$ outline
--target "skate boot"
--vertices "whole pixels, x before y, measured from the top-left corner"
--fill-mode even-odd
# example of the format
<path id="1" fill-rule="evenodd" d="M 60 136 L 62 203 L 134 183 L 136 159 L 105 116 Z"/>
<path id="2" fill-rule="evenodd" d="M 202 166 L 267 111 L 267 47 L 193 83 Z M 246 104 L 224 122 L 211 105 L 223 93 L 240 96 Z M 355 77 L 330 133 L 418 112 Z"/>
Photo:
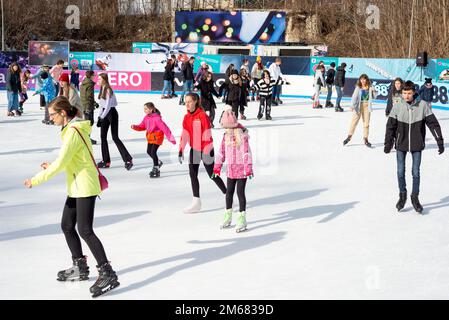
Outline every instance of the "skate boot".
<path id="1" fill-rule="evenodd" d="M 236 232 L 239 233 L 244 231 L 247 230 L 246 213 L 247 212 L 240 212 L 237 223 L 236 228 Z"/>
<path id="2" fill-rule="evenodd" d="M 90 287 L 90 292 L 92 293 L 92 297 L 94 298 L 99 296 L 119 286 L 118 278 L 115 272 L 112 268 L 108 261 L 101 266 L 97 266 L 98 272 L 99 270 L 99 275 L 94 285 Z"/>
<path id="3" fill-rule="evenodd" d="M 222 224 L 221 224 L 220 228 L 223 229 L 230 227 L 232 220 L 232 209 L 228 209 L 225 211 L 224 220 Z"/>
<path id="4" fill-rule="evenodd" d="M 338 105 L 335 107 L 335 111 L 338 112 L 343 112 L 344 111 L 343 108 L 342 109 L 340 105 Z"/>
<path id="5" fill-rule="evenodd" d="M 260 120 L 263 116 L 260 112 L 257 116 L 257 119 Z"/>
<path id="6" fill-rule="evenodd" d="M 150 178 L 156 178 L 160 177 L 160 172 L 159 167 L 156 166 L 154 167 L 153 168 L 149 175 L 150 175 Z"/>
<path id="7" fill-rule="evenodd" d="M 351 138 L 351 136 L 349 136 L 344 140 L 343 144 L 344 146 L 350 142 Z"/>
<path id="8" fill-rule="evenodd" d="M 242 120 L 246 120 L 247 119 L 245 115 L 242 113 L 240 115 L 240 119 Z"/>
<path id="9" fill-rule="evenodd" d="M 330 101 L 326 101 L 325 108 L 332 108 L 333 106 Z"/>
<path id="10" fill-rule="evenodd" d="M 423 208 L 419 201 L 418 196 L 419 195 L 413 195 L 412 193 L 411 197 L 411 201 L 414 208 L 416 212 L 422 214 L 423 210 Z"/>
<path id="11" fill-rule="evenodd" d="M 406 202 L 407 196 L 407 192 L 400 192 L 399 197 L 399 199 L 396 205 L 398 212 L 402 210 L 404 207 Z"/>
<path id="12" fill-rule="evenodd" d="M 277 100 L 279 104 L 283 104 L 283 101 L 281 99 L 277 99 Z"/>
<path id="13" fill-rule="evenodd" d="M 126 161 L 125 164 L 125 169 L 129 171 L 133 166 L 133 162 L 131 161 Z"/>
<path id="14" fill-rule="evenodd" d="M 97 163 L 98 168 L 109 168 L 110 166 L 110 162 L 99 161 L 101 162 Z"/>
<path id="15" fill-rule="evenodd" d="M 372 148 L 372 144 L 369 142 L 367 138 L 364 138 L 364 143 L 368 148 Z"/>
<path id="16" fill-rule="evenodd" d="M 272 120 L 272 119 L 271 115 L 267 114 L 266 116 L 266 120 Z"/>
<path id="17" fill-rule="evenodd" d="M 73 266 L 71 268 L 57 272 L 57 280 L 60 281 L 80 281 L 87 280 L 89 279 L 88 274 L 89 276 L 89 268 L 87 264 L 86 256 L 84 256 L 80 258 L 72 258 L 73 262 Z"/>
<path id="18" fill-rule="evenodd" d="M 158 162 L 158 167 L 161 168 L 163 164 L 163 163 L 160 159 Z"/>
<path id="19" fill-rule="evenodd" d="M 185 105 L 185 103 L 183 97 L 181 97 L 179 103 L 179 105 Z"/>
<path id="20" fill-rule="evenodd" d="M 196 213 L 200 212 L 201 208 L 201 201 L 199 197 L 194 197 L 190 206 L 184 209 L 183 212 L 187 214 L 192 213 Z"/>

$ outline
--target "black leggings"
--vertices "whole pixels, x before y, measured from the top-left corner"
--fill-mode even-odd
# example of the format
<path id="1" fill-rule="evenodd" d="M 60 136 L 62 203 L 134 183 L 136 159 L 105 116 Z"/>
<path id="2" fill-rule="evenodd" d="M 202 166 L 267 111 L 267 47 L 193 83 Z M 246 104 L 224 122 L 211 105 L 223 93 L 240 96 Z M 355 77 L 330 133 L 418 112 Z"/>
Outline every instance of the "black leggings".
<path id="1" fill-rule="evenodd" d="M 133 160 L 123 143 L 120 139 L 118 135 L 118 126 L 119 118 L 118 113 L 113 106 L 108 114 L 103 120 L 101 124 L 101 144 L 103 161 L 107 163 L 111 162 L 108 145 L 107 138 L 109 127 L 111 127 L 112 138 L 118 149 L 124 162 L 127 162 Z"/>
<path id="2" fill-rule="evenodd" d="M 239 100 L 235 101 L 230 102 L 232 107 L 232 109 L 236 117 L 238 118 L 239 112 L 240 110 L 240 114 L 244 114 L 245 106 L 241 104 Z"/>
<path id="3" fill-rule="evenodd" d="M 271 114 L 271 107 L 272 101 L 272 97 L 271 95 L 266 97 L 262 96 L 260 98 L 259 115 L 263 115 L 265 108 L 265 112 L 266 116 L 270 116 Z"/>
<path id="4" fill-rule="evenodd" d="M 40 107 L 45 107 L 46 104 L 45 97 L 43 94 L 40 94 Z"/>
<path id="5" fill-rule="evenodd" d="M 148 144 L 147 149 L 147 154 L 151 157 L 153 161 L 153 165 L 155 166 L 159 166 L 159 160 L 157 155 L 157 151 L 160 146 L 161 145 L 153 144 Z"/>
<path id="6" fill-rule="evenodd" d="M 239 206 L 240 212 L 242 212 L 246 211 L 246 201 L 245 190 L 246 186 L 247 178 L 243 179 L 232 179 L 228 178 L 227 181 L 226 204 L 226 209 L 232 209 L 233 205 L 233 198 L 236 186 L 237 186 L 237 194 L 239 201 Z"/>
<path id="7" fill-rule="evenodd" d="M 93 222 L 96 196 L 91 197 L 81 198 L 75 198 L 67 197 L 62 216 L 61 227 L 72 255 L 74 259 L 83 257 L 82 248 L 79 235 L 85 241 L 97 261 L 98 265 L 102 265 L 108 261 L 102 244 L 93 231 Z M 78 226 L 78 234 L 75 229 L 76 223 Z"/>
<path id="8" fill-rule="evenodd" d="M 205 168 L 209 177 L 213 180 L 222 192 L 224 194 L 226 194 L 227 190 L 223 180 L 219 177 L 212 178 L 214 165 L 214 149 L 211 150 L 210 155 L 207 155 L 201 152 L 191 149 L 189 159 L 189 172 L 191 180 L 191 184 L 194 197 L 200 197 L 200 187 L 198 178 L 199 166 L 202 160 Z"/>

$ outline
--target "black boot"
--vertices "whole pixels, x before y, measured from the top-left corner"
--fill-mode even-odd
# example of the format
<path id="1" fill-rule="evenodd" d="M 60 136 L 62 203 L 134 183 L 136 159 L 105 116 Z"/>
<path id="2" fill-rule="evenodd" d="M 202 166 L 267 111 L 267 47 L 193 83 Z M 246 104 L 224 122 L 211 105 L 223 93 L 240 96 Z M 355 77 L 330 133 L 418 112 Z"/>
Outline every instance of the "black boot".
<path id="1" fill-rule="evenodd" d="M 99 296 L 119 286 L 118 278 L 115 272 L 109 263 L 104 263 L 103 265 L 97 266 L 98 272 L 99 270 L 99 275 L 94 285 L 90 287 L 90 292 L 92 293 L 92 297 L 94 298 Z"/>
<path id="2" fill-rule="evenodd" d="M 422 214 L 423 210 L 423 208 L 419 201 L 418 196 L 419 195 L 413 195 L 412 193 L 411 197 L 411 201 L 414 208 L 416 212 Z"/>
<path id="3" fill-rule="evenodd" d="M 396 205 L 398 212 L 402 210 L 404 207 L 406 202 L 407 196 L 407 192 L 400 192 L 399 197 L 399 199 Z"/>
<path id="4" fill-rule="evenodd" d="M 350 142 L 351 138 L 351 136 L 349 136 L 344 140 L 343 144 L 344 146 Z"/>
<path id="5" fill-rule="evenodd" d="M 73 266 L 71 268 L 57 272 L 57 280 L 60 281 L 79 281 L 88 280 L 89 278 L 89 268 L 87 264 L 87 261 L 86 256 L 84 256 L 80 258 L 72 258 L 73 262 Z"/>
<path id="6" fill-rule="evenodd" d="M 160 172 L 159 167 L 156 166 L 154 167 L 153 168 L 149 175 L 150 175 L 150 178 L 156 178 L 160 177 Z"/>
<path id="7" fill-rule="evenodd" d="M 369 148 L 373 147 L 372 146 L 370 142 L 369 142 L 367 138 L 365 138 L 364 141 L 365 145 Z"/>

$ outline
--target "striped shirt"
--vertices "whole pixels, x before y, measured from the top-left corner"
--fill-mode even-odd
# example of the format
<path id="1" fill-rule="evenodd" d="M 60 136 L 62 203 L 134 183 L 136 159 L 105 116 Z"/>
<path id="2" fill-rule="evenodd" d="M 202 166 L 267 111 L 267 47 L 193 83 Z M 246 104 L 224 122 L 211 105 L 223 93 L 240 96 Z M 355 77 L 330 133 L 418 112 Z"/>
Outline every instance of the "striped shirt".
<path id="1" fill-rule="evenodd" d="M 254 89 L 259 92 L 260 96 L 265 97 L 271 96 L 273 91 L 273 87 L 277 85 L 281 85 L 285 83 L 286 82 L 279 78 L 279 80 L 277 81 L 271 78 L 270 83 L 267 84 L 264 79 L 259 80 L 258 82 L 253 85 L 252 89 Z"/>

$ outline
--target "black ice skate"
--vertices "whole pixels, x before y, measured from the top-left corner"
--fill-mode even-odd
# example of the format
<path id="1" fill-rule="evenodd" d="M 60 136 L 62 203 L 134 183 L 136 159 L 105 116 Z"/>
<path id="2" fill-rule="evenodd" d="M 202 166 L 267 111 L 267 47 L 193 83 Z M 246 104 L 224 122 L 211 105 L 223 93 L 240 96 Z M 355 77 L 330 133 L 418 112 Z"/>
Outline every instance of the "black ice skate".
<path id="1" fill-rule="evenodd" d="M 151 179 L 152 178 L 156 178 L 160 177 L 160 171 L 158 167 L 153 167 L 153 168 L 149 175 Z"/>
<path id="2" fill-rule="evenodd" d="M 413 195 L 412 193 L 411 197 L 411 201 L 414 208 L 416 212 L 422 214 L 423 210 L 423 208 L 419 201 L 418 196 L 419 195 Z"/>
<path id="3" fill-rule="evenodd" d="M 396 205 L 398 212 L 402 210 L 404 207 L 406 202 L 407 196 L 407 192 L 400 192 L 399 197 L 399 199 Z"/>
<path id="4" fill-rule="evenodd" d="M 344 141 L 343 144 L 344 146 L 350 142 L 351 138 L 349 135 Z"/>
<path id="5" fill-rule="evenodd" d="M 257 119 L 260 120 L 263 116 L 260 112 L 257 116 Z"/>
<path id="6" fill-rule="evenodd" d="M 60 281 L 79 281 L 88 280 L 89 278 L 89 268 L 87 264 L 86 256 L 85 256 L 81 258 L 75 258 L 77 259 L 72 258 L 73 262 L 73 266 L 71 268 L 64 270 L 58 272 L 57 276 L 57 280 Z"/>
<path id="7" fill-rule="evenodd" d="M 119 286 L 118 278 L 115 272 L 109 263 L 104 263 L 103 265 L 97 266 L 98 272 L 99 270 L 99 275 L 94 285 L 90 287 L 90 292 L 92 293 L 92 297 L 95 298 Z"/>

